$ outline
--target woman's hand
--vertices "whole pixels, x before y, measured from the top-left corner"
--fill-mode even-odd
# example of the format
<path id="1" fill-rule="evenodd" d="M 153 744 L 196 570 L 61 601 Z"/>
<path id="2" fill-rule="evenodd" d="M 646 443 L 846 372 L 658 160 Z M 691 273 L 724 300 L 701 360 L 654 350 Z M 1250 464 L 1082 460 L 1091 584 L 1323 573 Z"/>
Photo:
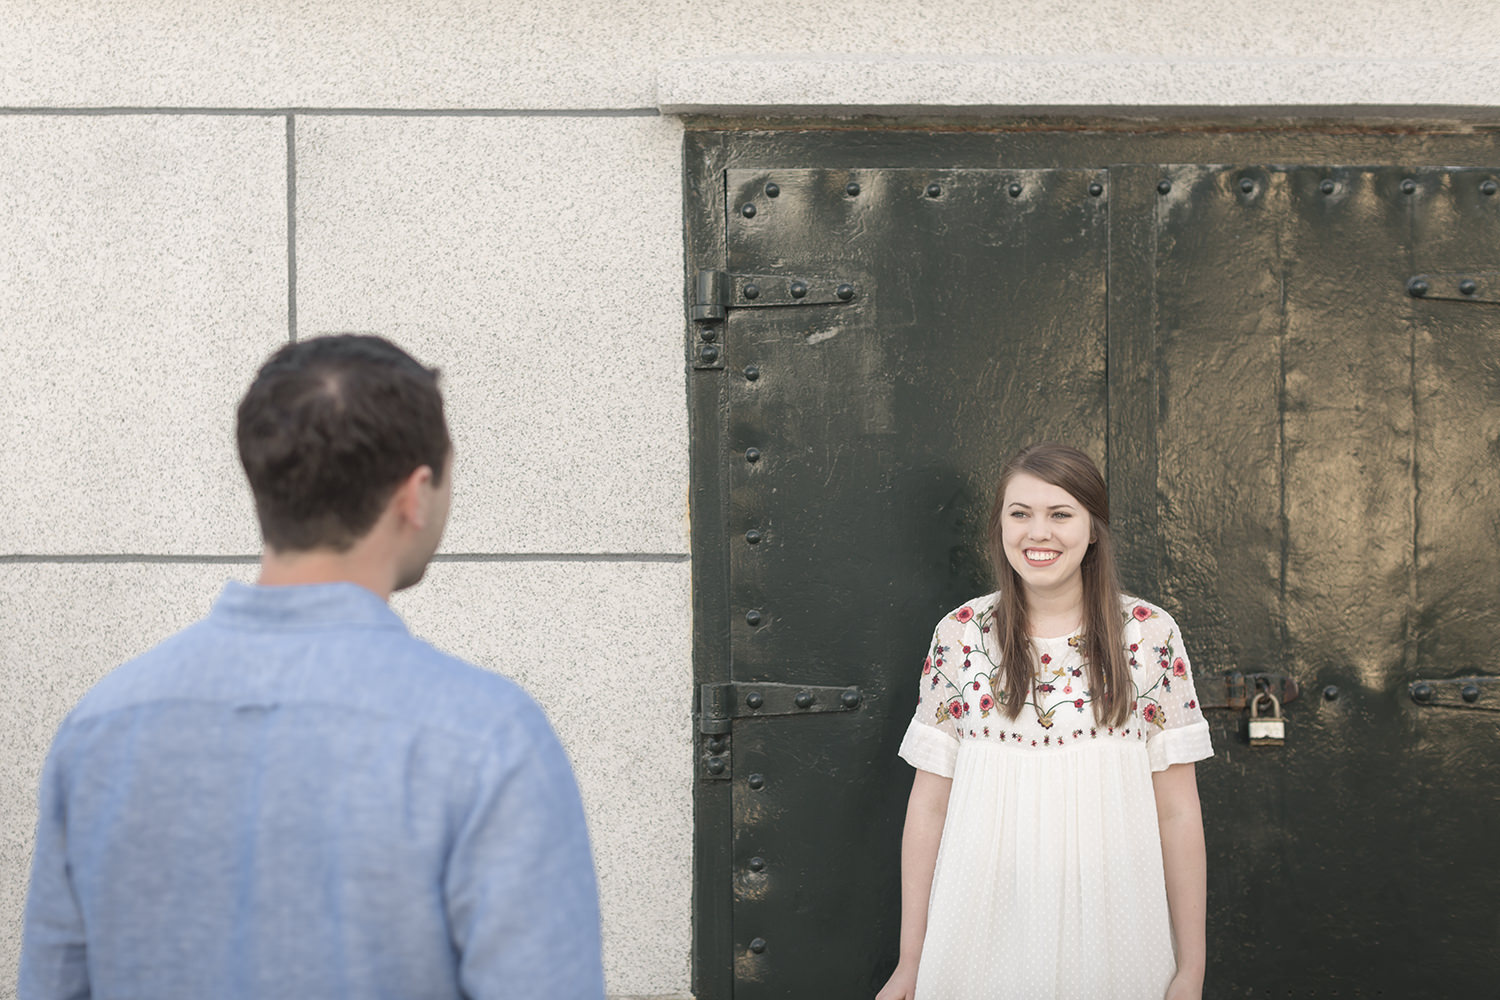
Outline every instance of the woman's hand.
<path id="1" fill-rule="evenodd" d="M 885 985 L 877 995 L 876 1000 L 913 1000 L 917 975 L 916 965 L 899 964 Z"/>
<path id="2" fill-rule="evenodd" d="M 1202 977 L 1179 972 L 1170 983 L 1165 994 L 1164 1000 L 1202 1000 Z"/>

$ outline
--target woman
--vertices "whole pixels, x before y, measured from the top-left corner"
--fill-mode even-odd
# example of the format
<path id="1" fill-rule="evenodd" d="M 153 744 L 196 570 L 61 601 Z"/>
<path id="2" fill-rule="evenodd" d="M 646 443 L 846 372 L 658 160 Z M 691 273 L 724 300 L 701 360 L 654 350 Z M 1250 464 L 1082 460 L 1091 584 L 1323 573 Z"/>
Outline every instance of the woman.
<path id="1" fill-rule="evenodd" d="M 918 769 L 909 800 L 903 840 L 901 960 L 877 1000 L 1199 999 L 1205 967 L 1205 851 L 1193 762 L 1212 755 L 1208 729 L 1196 700 L 1188 661 L 1174 620 L 1158 606 L 1119 594 L 1109 534 L 1106 485 L 1087 454 L 1058 444 L 1039 444 L 1019 452 L 1004 468 L 989 522 L 989 552 L 1000 590 L 963 605 L 939 622 L 923 671 L 919 705 L 899 753 Z"/>

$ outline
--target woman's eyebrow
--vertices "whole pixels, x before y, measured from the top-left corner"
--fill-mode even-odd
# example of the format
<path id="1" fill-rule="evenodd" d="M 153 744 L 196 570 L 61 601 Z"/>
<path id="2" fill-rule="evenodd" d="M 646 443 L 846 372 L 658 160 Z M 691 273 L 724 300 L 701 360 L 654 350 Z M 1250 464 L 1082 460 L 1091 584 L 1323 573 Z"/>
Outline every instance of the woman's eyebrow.
<path id="1" fill-rule="evenodd" d="M 1059 505 L 1051 505 L 1045 509 L 1051 510 L 1073 509 L 1075 505 L 1069 504 L 1061 504 Z M 1031 506 L 1018 501 L 1012 501 L 1009 506 L 1012 507 L 1018 507 L 1026 509 L 1030 509 Z"/>

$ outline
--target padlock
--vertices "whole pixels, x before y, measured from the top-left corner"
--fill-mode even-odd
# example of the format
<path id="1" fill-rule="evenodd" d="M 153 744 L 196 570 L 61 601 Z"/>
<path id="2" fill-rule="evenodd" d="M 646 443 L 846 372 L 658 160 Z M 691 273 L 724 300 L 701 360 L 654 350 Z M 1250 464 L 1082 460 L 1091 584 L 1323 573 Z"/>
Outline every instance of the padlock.
<path id="1" fill-rule="evenodd" d="M 1252 747 L 1283 746 L 1285 735 L 1285 721 L 1281 714 L 1280 700 L 1268 691 L 1263 691 L 1255 696 L 1251 704 L 1251 713 L 1248 725 L 1249 742 Z M 1269 700 L 1273 713 L 1268 717 L 1260 717 L 1259 707 L 1263 700 Z"/>

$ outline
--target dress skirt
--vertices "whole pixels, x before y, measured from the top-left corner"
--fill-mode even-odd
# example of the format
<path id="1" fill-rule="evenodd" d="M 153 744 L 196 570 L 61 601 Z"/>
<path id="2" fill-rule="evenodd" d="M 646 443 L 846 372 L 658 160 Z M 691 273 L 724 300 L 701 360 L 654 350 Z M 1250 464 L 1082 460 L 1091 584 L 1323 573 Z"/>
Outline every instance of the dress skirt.
<path id="1" fill-rule="evenodd" d="M 930 896 L 928 923 L 914 997 L 924 1000 L 1161 1000 L 1175 970 L 1150 761 L 1145 744 L 1135 741 L 1087 740 L 1039 754 L 995 740 L 964 740 L 957 754 L 947 813 Z"/>

